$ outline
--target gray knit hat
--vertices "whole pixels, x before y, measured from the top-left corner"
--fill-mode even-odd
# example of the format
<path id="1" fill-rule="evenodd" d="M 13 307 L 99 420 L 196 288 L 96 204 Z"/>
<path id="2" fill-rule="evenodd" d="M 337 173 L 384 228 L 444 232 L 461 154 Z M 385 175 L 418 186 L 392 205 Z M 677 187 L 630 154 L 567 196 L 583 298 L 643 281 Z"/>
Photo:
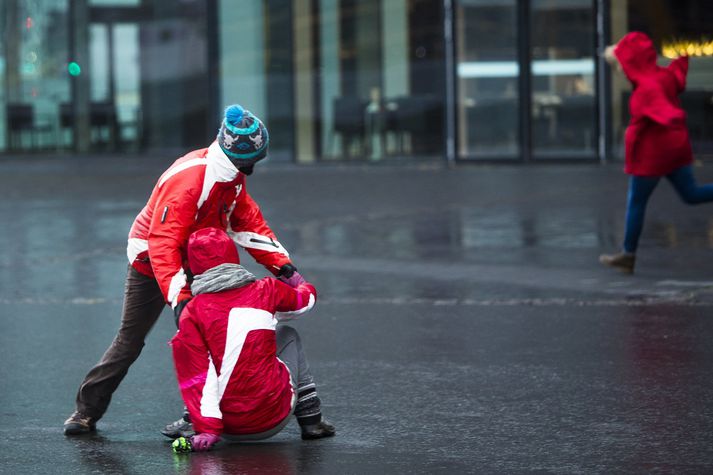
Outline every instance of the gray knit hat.
<path id="1" fill-rule="evenodd" d="M 217 140 L 221 148 L 236 167 L 250 167 L 266 156 L 269 140 L 268 131 L 262 122 L 250 112 L 244 109 L 239 105 L 235 104 L 228 107 L 225 111 L 225 116 L 218 133 Z"/>

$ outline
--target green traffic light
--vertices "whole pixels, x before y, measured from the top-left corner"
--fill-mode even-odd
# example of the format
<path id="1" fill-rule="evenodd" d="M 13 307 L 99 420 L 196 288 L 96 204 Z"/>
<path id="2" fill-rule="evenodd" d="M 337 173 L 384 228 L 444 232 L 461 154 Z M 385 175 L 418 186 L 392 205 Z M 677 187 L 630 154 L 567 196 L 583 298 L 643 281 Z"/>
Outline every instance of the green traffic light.
<path id="1" fill-rule="evenodd" d="M 70 62 L 68 65 L 68 71 L 71 76 L 79 76 L 81 73 L 81 68 L 78 63 L 74 62 Z"/>

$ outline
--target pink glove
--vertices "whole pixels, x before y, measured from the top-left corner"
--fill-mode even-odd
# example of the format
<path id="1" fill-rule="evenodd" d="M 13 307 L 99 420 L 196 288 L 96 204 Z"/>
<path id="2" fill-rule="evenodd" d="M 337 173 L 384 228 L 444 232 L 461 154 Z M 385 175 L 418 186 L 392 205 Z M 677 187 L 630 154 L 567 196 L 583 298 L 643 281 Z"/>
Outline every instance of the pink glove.
<path id="1" fill-rule="evenodd" d="M 209 433 L 200 433 L 191 437 L 192 450 L 197 452 L 206 451 L 210 450 L 220 439 L 220 435 Z"/>
<path id="2" fill-rule="evenodd" d="M 299 272 L 294 271 L 291 276 L 292 277 L 287 278 L 283 276 L 278 277 L 279 280 L 285 283 L 294 288 L 306 282 Z"/>

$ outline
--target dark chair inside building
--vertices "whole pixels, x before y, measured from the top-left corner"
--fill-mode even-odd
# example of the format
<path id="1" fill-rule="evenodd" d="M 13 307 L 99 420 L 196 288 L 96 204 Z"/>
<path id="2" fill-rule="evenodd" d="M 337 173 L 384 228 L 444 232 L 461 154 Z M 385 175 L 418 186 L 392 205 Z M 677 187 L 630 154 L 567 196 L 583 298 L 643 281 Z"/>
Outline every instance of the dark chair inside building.
<path id="1" fill-rule="evenodd" d="M 558 130 L 557 139 L 557 146 L 562 148 L 580 150 L 594 150 L 596 146 L 595 112 L 596 108 L 595 99 L 593 95 L 581 95 L 579 96 L 566 96 L 562 98 L 562 102 L 557 109 L 557 126 Z"/>
<path id="2" fill-rule="evenodd" d="M 334 98 L 333 108 L 334 128 L 334 134 L 338 134 L 342 137 L 343 153 L 347 156 L 352 156 L 354 151 L 358 155 L 363 155 L 365 148 L 364 144 L 366 128 L 365 117 L 367 102 L 355 96 L 343 96 Z"/>
<path id="3" fill-rule="evenodd" d="M 8 150 L 20 150 L 35 147 L 34 110 L 32 104 L 15 103 L 9 103 L 6 107 L 6 119 L 8 130 Z"/>
<path id="4" fill-rule="evenodd" d="M 431 145 L 440 146 L 442 132 L 442 108 L 440 103 L 434 98 L 428 95 L 413 95 L 396 97 L 387 101 L 387 109 L 385 127 L 387 131 L 396 134 L 397 153 L 429 153 Z"/>
<path id="5" fill-rule="evenodd" d="M 386 101 L 384 127 L 386 132 L 395 136 L 395 153 L 399 155 L 410 152 L 410 146 L 409 137 L 410 133 L 408 129 L 409 125 L 408 121 L 411 114 L 408 97 L 396 97 Z"/>
<path id="6" fill-rule="evenodd" d="M 116 109 L 113 103 L 109 102 L 96 102 L 90 104 L 90 126 L 92 138 L 92 144 L 108 148 L 112 150 L 116 149 L 117 139 L 117 124 Z"/>
<path id="7" fill-rule="evenodd" d="M 59 144 L 60 148 L 71 147 L 74 142 L 73 138 L 74 130 L 73 131 L 74 123 L 74 117 L 73 104 L 69 103 L 61 103 L 59 106 L 59 120 L 60 124 L 59 133 Z M 64 139 L 68 134 L 70 137 L 68 141 Z"/>
<path id="8" fill-rule="evenodd" d="M 117 124 L 116 109 L 113 103 L 107 102 L 95 102 L 90 104 L 89 124 L 90 130 L 90 141 L 92 147 L 103 148 L 114 150 L 116 146 L 117 134 Z M 61 142 L 63 146 L 71 145 L 75 143 L 74 137 L 75 115 L 73 104 L 69 103 L 60 104 L 60 133 L 65 134 L 68 130 L 72 137 L 67 145 L 63 134 Z"/>
<path id="9" fill-rule="evenodd" d="M 517 108 L 517 98 L 493 98 L 491 99 L 480 99 L 472 106 L 466 108 L 466 121 L 469 131 L 468 138 L 469 148 L 473 149 L 496 150 L 509 145 L 515 139 L 511 136 L 517 129 L 517 117 L 515 112 Z"/>

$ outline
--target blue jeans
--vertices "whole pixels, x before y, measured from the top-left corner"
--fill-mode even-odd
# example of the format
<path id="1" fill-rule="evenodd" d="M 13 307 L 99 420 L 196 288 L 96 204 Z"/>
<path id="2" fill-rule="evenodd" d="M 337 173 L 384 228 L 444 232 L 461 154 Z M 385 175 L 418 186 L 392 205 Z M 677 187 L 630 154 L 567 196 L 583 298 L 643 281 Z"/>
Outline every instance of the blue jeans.
<path id="1" fill-rule="evenodd" d="M 624 244 L 624 252 L 635 254 L 643 226 L 646 208 L 649 199 L 661 177 L 630 176 L 627 202 L 626 225 Z M 713 201 L 713 184 L 698 186 L 693 175 L 692 167 L 689 165 L 678 168 L 666 176 L 683 201 L 688 204 L 698 204 Z"/>

